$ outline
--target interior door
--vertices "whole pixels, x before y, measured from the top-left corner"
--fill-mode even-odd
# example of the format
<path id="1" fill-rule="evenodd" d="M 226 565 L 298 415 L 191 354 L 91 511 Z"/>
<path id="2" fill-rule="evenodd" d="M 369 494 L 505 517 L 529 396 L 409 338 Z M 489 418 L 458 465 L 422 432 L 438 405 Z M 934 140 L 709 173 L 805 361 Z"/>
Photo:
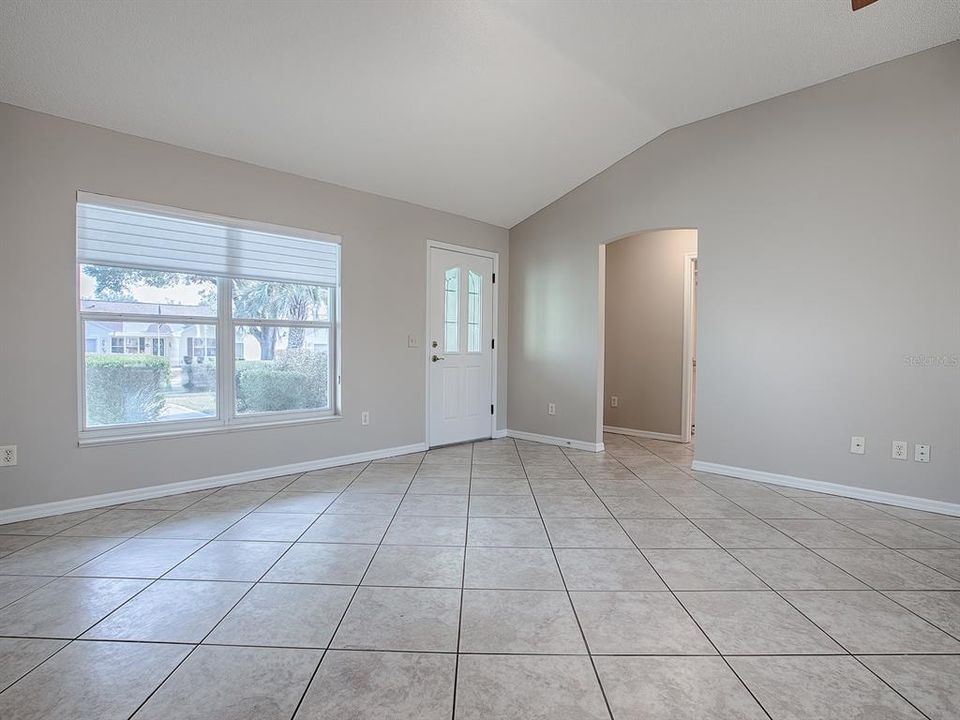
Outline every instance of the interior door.
<path id="1" fill-rule="evenodd" d="M 429 278 L 429 327 L 428 348 L 429 382 L 429 444 L 433 446 L 492 437 L 492 361 L 493 355 L 492 314 L 494 285 L 493 280 L 493 262 L 492 258 L 438 248 L 431 248 Z"/>

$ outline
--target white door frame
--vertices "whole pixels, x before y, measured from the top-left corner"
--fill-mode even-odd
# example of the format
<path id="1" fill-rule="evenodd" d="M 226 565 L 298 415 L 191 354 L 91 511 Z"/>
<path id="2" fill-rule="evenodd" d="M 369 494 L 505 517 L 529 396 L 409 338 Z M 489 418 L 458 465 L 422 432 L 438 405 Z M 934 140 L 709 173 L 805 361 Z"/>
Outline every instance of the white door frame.
<path id="1" fill-rule="evenodd" d="M 426 277 L 425 284 L 426 294 L 424 347 L 425 397 L 425 442 L 428 450 L 431 446 L 430 429 L 430 357 L 433 351 L 429 344 L 431 300 L 430 295 L 430 257 L 432 248 L 440 249 L 488 258 L 493 261 L 493 272 L 495 276 L 499 275 L 499 253 L 495 252 L 428 239 L 426 245 Z M 492 325 L 491 330 L 494 342 L 491 361 L 491 396 L 490 401 L 494 408 L 494 412 L 491 416 L 490 438 L 496 437 L 500 408 L 497 399 L 498 390 L 497 379 L 497 358 L 500 346 L 496 344 L 500 342 L 498 329 L 499 283 L 493 283 L 494 291 L 492 297 Z"/>
<path id="2" fill-rule="evenodd" d="M 684 254 L 683 277 L 684 281 L 683 320 L 683 360 L 682 383 L 682 417 L 681 442 L 687 443 L 691 441 L 691 422 L 693 415 L 693 400 L 694 394 L 692 366 L 695 343 L 694 333 L 696 325 L 694 321 L 694 314 L 696 307 L 694 296 L 696 289 L 696 263 L 699 252 L 688 252 Z"/>

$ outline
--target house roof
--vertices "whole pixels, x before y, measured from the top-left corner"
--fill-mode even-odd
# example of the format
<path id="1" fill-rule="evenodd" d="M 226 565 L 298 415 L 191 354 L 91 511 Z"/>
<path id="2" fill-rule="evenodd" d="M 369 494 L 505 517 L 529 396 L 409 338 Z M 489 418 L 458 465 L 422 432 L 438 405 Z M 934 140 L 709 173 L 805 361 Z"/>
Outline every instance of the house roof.
<path id="1" fill-rule="evenodd" d="M 127 302 L 119 302 L 91 299 L 81 300 L 81 311 L 133 315 L 151 315 L 170 316 L 173 322 L 177 316 L 210 317 L 216 317 L 216 310 L 206 305 L 197 305 Z"/>

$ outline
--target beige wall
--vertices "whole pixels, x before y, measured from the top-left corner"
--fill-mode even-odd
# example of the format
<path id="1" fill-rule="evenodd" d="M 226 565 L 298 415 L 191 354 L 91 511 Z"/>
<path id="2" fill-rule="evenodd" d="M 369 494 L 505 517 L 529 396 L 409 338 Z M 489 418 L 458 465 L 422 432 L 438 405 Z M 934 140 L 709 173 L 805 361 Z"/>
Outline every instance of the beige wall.
<path id="1" fill-rule="evenodd" d="M 604 401 L 604 425 L 628 429 L 672 435 L 682 435 L 682 407 L 684 279 L 685 254 L 697 251 L 697 230 L 676 229 L 646 232 L 609 243 L 605 246 Z M 618 396 L 618 407 L 611 407 L 611 396 Z"/>
<path id="2" fill-rule="evenodd" d="M 425 377 L 424 362 L 426 242 L 431 239 L 500 252 L 499 406 L 505 408 L 508 263 L 506 230 L 441 212 L 0 104 L 0 308 L 0 444 L 19 445 L 19 466 L 0 469 L 0 509 L 213 476 L 423 442 L 425 433 Z M 77 449 L 77 400 L 75 266 L 75 198 L 77 189 L 183 208 L 343 235 L 342 344 L 343 419 L 327 423 Z M 360 428 L 360 410 L 371 411 L 370 426 Z M 420 349 L 407 349 L 407 334 L 420 338 Z"/>
<path id="3" fill-rule="evenodd" d="M 960 498 L 960 222 L 960 47 L 956 42 L 666 133 L 511 230 L 509 427 L 513 430 L 597 442 L 599 345 L 598 244 L 648 228 L 691 227 L 699 230 L 699 296 L 697 418 L 698 460 L 957 503 Z M 930 464 L 890 460 L 891 440 L 931 443 Z M 851 435 L 867 436 L 867 455 L 848 453 Z M 905 356 L 944 357 L 946 364 L 912 364 Z M 547 402 L 557 403 L 557 416 L 546 415 Z"/>

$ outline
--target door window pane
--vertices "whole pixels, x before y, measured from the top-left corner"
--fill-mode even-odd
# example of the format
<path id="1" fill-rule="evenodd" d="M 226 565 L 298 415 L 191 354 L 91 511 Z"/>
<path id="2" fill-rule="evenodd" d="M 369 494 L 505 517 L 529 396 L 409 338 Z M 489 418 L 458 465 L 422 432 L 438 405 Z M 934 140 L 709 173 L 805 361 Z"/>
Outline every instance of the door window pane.
<path id="1" fill-rule="evenodd" d="M 233 315 L 235 319 L 263 319 L 309 321 L 329 321 L 329 288 L 312 285 L 248 280 L 233 280 Z"/>
<path id="2" fill-rule="evenodd" d="M 181 273 L 141 270 L 108 266 L 81 264 L 80 269 L 80 309 L 84 312 L 97 312 L 134 315 L 217 317 L 217 283 L 215 278 Z"/>
<path id="3" fill-rule="evenodd" d="M 459 282 L 460 268 L 451 268 L 445 272 L 444 303 L 444 351 L 449 352 L 459 352 Z"/>
<path id="4" fill-rule="evenodd" d="M 235 378 L 236 412 L 241 415 L 298 410 L 321 410 L 330 408 L 330 328 L 317 328 L 238 325 L 236 329 L 235 354 Z"/>
<path id="5" fill-rule="evenodd" d="M 83 322 L 84 340 L 84 386 L 87 427 L 105 427 L 151 422 L 176 421 L 216 417 L 217 374 L 215 356 L 195 356 L 188 351 L 197 342 L 216 346 L 216 329 L 214 325 L 87 320 Z"/>
<path id="6" fill-rule="evenodd" d="M 472 271 L 468 271 L 468 315 L 467 352 L 479 352 L 481 348 L 481 287 L 482 279 L 481 275 Z"/>

